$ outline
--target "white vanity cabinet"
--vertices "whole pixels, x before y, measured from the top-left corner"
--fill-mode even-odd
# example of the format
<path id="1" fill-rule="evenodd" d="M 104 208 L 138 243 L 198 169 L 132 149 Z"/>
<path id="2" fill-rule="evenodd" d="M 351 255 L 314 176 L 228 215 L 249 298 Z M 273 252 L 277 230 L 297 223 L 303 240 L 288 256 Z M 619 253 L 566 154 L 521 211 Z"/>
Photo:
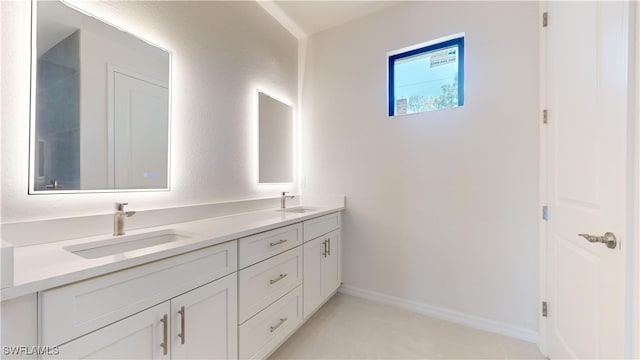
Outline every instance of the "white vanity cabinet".
<path id="1" fill-rule="evenodd" d="M 46 346 L 59 346 L 61 358 L 196 358 L 237 359 L 237 241 L 221 244 L 158 261 L 41 292 L 39 296 L 40 343 Z"/>
<path id="2" fill-rule="evenodd" d="M 308 318 L 337 290 L 341 283 L 341 273 L 340 252 L 341 248 L 340 235 L 340 214 L 336 213 L 308 221 L 304 223 L 305 228 L 304 259 L 304 319 Z M 312 238 L 307 242 L 307 237 Z"/>
<path id="3" fill-rule="evenodd" d="M 260 359 L 269 356 L 302 322 L 302 286 L 303 276 L 302 223 L 272 230 L 239 240 L 239 254 L 241 266 L 247 266 L 239 271 L 239 359 Z"/>
<path id="4" fill-rule="evenodd" d="M 60 346 L 57 358 L 70 359 L 237 359 L 237 338 L 235 317 L 228 314 L 235 314 L 237 287 L 237 278 L 235 273 L 203 286 L 74 340 Z"/>
<path id="5" fill-rule="evenodd" d="M 228 232 L 223 242 L 203 247 L 193 247 L 153 261 L 141 259 L 125 267 L 122 258 L 65 274 L 65 280 L 44 278 L 46 283 L 38 291 L 2 300 L 2 349 L 28 345 L 39 354 L 27 353 L 18 349 L 7 356 L 13 358 L 84 359 L 262 359 L 269 356 L 300 327 L 302 323 L 335 293 L 341 282 L 341 212 L 337 210 L 330 214 L 306 216 L 300 220 L 283 218 L 282 226 L 259 232 L 249 230 L 243 225 L 235 232 Z M 233 239 L 234 233 L 251 235 Z"/>

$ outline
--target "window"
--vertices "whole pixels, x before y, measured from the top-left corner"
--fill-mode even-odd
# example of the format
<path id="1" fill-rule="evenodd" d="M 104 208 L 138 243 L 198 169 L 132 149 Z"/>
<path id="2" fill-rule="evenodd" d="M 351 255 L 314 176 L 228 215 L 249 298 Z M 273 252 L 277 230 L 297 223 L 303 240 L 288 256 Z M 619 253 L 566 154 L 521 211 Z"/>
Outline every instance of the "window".
<path id="1" fill-rule="evenodd" d="M 401 115 L 445 109 L 462 106 L 464 102 L 463 92 L 464 88 L 464 34 L 455 37 L 417 45 L 408 49 L 399 50 L 388 54 L 388 67 L 389 81 L 388 98 L 389 116 Z"/>

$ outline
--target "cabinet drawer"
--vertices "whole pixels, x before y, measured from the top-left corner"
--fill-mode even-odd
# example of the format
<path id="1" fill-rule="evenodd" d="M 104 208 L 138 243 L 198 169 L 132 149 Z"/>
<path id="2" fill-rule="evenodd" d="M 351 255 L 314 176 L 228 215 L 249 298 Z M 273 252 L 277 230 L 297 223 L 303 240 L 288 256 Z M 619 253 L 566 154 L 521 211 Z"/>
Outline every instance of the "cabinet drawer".
<path id="1" fill-rule="evenodd" d="M 308 241 L 337 229 L 341 227 L 341 217 L 339 212 L 327 215 L 314 219 L 309 220 L 304 222 L 304 242 Z"/>
<path id="2" fill-rule="evenodd" d="M 264 358 L 272 353 L 302 322 L 302 285 L 298 287 L 239 327 L 239 359 L 259 359 Z"/>
<path id="3" fill-rule="evenodd" d="M 244 268 L 278 254 L 294 247 L 302 243 L 302 224 L 296 224 L 280 228 L 243 238 L 239 240 L 239 267 Z"/>
<path id="4" fill-rule="evenodd" d="M 97 277 L 39 293 L 40 338 L 42 345 L 55 346 L 102 327 L 211 281 L 237 270 L 237 244 L 235 240 L 227 243 L 187 253 L 166 259 Z"/>
<path id="5" fill-rule="evenodd" d="M 302 247 L 297 247 L 277 256 L 260 263 L 254 265 L 239 272 L 239 323 L 242 323 L 302 283 L 302 262 L 303 254 Z"/>

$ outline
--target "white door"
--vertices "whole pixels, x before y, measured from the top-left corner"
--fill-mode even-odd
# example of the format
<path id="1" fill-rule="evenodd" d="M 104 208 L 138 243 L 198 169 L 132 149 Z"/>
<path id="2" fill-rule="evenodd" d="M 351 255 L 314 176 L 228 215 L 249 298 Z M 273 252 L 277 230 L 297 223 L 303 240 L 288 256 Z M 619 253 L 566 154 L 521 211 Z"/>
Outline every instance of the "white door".
<path id="1" fill-rule="evenodd" d="M 303 272 L 303 307 L 305 319 L 314 312 L 316 308 L 320 305 L 323 299 L 323 261 L 325 256 L 325 245 L 326 237 L 320 237 L 304 243 L 303 248 L 304 253 Z"/>
<path id="2" fill-rule="evenodd" d="M 629 13 L 628 2 L 572 2 L 552 1 L 548 4 L 547 53 L 547 104 L 549 115 L 547 130 L 547 181 L 549 211 L 548 232 L 547 285 L 548 311 L 547 330 L 549 357 L 554 358 L 619 358 L 624 356 L 625 298 L 626 205 L 627 147 L 627 88 Z M 612 250 L 602 243 L 592 243 L 577 234 L 603 235 L 611 231 L 619 242 Z"/>
<path id="3" fill-rule="evenodd" d="M 171 324 L 172 344 L 172 359 L 236 359 L 238 347 L 237 336 L 237 276 L 235 273 L 191 291 L 171 300 L 172 320 Z"/>
<path id="4" fill-rule="evenodd" d="M 304 317 L 306 318 L 312 314 L 326 299 L 331 294 L 339 287 L 341 282 L 340 256 L 340 231 L 338 230 L 317 238 L 308 242 L 303 244 L 304 254 L 304 269 L 303 273 L 304 279 L 303 283 L 304 297 Z"/>
<path id="5" fill-rule="evenodd" d="M 327 239 L 327 256 L 323 262 L 323 300 L 339 288 L 341 280 L 340 277 L 340 264 L 339 260 L 340 252 L 339 253 L 340 246 L 340 231 L 335 231 L 326 235 Z"/>
<path id="6" fill-rule="evenodd" d="M 114 72 L 113 105 L 114 122 L 113 139 L 110 143 L 113 148 L 114 154 L 113 175 L 116 189 L 128 189 L 139 188 L 156 189 L 167 188 L 168 150 L 168 88 L 151 81 L 116 71 Z"/>
<path id="7" fill-rule="evenodd" d="M 59 347 L 59 354 L 51 357 L 51 359 L 169 359 L 171 350 L 168 337 L 169 323 L 169 301 L 151 308 L 81 337 Z"/>

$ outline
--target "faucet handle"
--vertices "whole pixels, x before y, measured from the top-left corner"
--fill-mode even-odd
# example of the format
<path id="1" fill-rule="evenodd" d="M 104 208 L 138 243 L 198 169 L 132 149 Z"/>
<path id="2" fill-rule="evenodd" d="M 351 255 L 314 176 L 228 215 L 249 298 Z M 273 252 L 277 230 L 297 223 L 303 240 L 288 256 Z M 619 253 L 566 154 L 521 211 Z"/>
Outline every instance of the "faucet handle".
<path id="1" fill-rule="evenodd" d="M 126 202 L 122 203 L 116 203 L 116 207 L 118 211 L 124 211 L 124 206 L 128 205 L 128 203 Z"/>
<path id="2" fill-rule="evenodd" d="M 283 191 L 282 194 L 283 197 L 287 195 L 286 194 L 290 193 L 288 192 Z"/>

